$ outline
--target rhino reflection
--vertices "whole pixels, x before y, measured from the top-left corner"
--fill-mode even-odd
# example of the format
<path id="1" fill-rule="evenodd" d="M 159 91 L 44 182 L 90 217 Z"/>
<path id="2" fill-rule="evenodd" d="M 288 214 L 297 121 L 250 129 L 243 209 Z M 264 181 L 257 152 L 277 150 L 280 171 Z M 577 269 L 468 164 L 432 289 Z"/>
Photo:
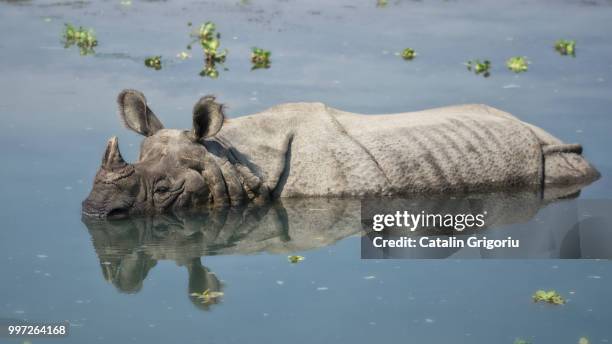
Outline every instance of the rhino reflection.
<path id="1" fill-rule="evenodd" d="M 220 301 L 220 297 L 199 297 L 206 292 L 216 294 L 224 287 L 215 274 L 202 264 L 201 256 L 224 254 L 249 254 L 261 252 L 284 253 L 313 249 L 329 245 L 360 231 L 359 212 L 359 201 L 303 199 L 305 200 L 285 200 L 283 204 L 277 203 L 239 208 L 222 208 L 199 214 L 179 214 L 150 217 L 134 217 L 117 220 L 104 220 L 84 217 L 83 221 L 88 228 L 106 280 L 110 282 L 121 292 L 135 293 L 141 290 L 148 273 L 159 260 L 171 260 L 188 270 L 189 279 L 187 295 L 197 308 L 206 309 Z"/>
<path id="2" fill-rule="evenodd" d="M 492 239 L 503 239 L 510 235 L 521 240 L 521 249 L 514 251 L 470 251 L 455 249 L 372 250 L 365 255 L 374 258 L 394 257 L 427 258 L 463 257 L 498 258 L 510 257 L 567 258 L 611 258 L 612 237 L 607 233 L 612 221 L 605 214 L 611 205 L 597 203 L 581 210 L 581 203 L 573 200 L 578 194 L 575 189 L 552 190 L 548 193 L 528 192 L 483 194 L 452 198 L 431 197 L 406 200 L 380 199 L 365 202 L 362 210 L 359 200 L 323 199 L 286 199 L 282 202 L 238 208 L 221 208 L 198 214 L 179 214 L 150 217 L 134 217 L 118 220 L 107 220 L 84 217 L 83 221 L 89 229 L 95 249 L 102 265 L 104 277 L 123 292 L 135 293 L 141 289 L 149 271 L 160 260 L 171 260 L 186 268 L 189 274 L 188 295 L 194 304 L 204 310 L 221 299 L 213 297 L 197 297 L 208 290 L 220 296 L 223 286 L 213 272 L 201 264 L 201 257 L 209 255 L 252 254 L 263 252 L 288 254 L 328 246 L 349 236 L 366 233 L 361 240 L 366 240 L 373 235 L 367 222 L 372 213 L 389 213 L 391 208 L 417 212 L 448 214 L 487 213 L 485 227 L 472 232 L 466 230 L 459 235 L 473 234 L 484 235 Z M 427 236 L 446 235 L 441 229 L 427 228 Z M 581 220 L 581 213 L 598 214 L 585 220 Z M 563 195 L 563 201 L 559 203 L 558 195 Z"/>

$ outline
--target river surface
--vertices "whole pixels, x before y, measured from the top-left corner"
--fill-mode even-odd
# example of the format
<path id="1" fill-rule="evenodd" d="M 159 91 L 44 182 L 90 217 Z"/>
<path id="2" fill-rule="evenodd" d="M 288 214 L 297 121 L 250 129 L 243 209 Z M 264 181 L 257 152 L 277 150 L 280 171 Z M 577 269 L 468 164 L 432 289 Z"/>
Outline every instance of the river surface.
<path id="1" fill-rule="evenodd" d="M 118 135 L 125 160 L 135 161 L 141 137 L 121 127 L 114 98 L 124 88 L 140 89 L 167 128 L 190 128 L 192 104 L 205 93 L 228 105 L 229 117 L 238 117 L 289 101 L 320 101 L 339 109 L 368 114 L 404 112 L 462 103 L 484 103 L 505 110 L 569 142 L 582 142 L 585 156 L 602 172 L 602 179 L 582 190 L 580 197 L 553 203 L 528 202 L 508 225 L 533 231 L 572 228 L 571 214 L 587 202 L 612 199 L 612 109 L 612 2 L 600 0 L 570 1 L 391 1 L 378 8 L 375 1 L 137 1 L 50 1 L 0 1 L 0 319 L 71 323 L 71 335 L 60 340 L 29 339 L 36 343 L 511 343 L 518 337 L 534 343 L 576 343 L 583 335 L 593 343 L 612 342 L 612 265 L 609 260 L 473 260 L 460 255 L 440 260 L 360 260 L 359 202 L 348 200 L 315 200 L 271 206 L 256 214 L 226 213 L 210 225 L 211 218 L 135 220 L 112 225 L 81 222 L 80 203 L 87 195 L 109 136 Z M 176 57 L 190 42 L 189 32 L 207 20 L 214 21 L 229 55 L 216 80 L 199 75 L 203 62 L 201 48 L 194 43 L 191 60 Z M 81 56 L 77 47 L 64 48 L 61 37 L 65 22 L 94 28 L 99 42 L 93 55 Z M 569 300 L 564 306 L 535 305 L 530 298 L 536 289 L 555 289 Z M 273 51 L 271 68 L 252 71 L 248 55 L 254 45 Z M 469 72 L 463 64 L 469 59 L 488 59 L 493 63 L 489 78 Z M 513 74 L 503 65 L 510 56 L 527 56 L 531 63 L 526 73 Z M 576 57 L 560 56 L 552 47 L 560 37 L 577 40 Z M 567 245 L 551 236 L 538 258 L 556 257 Z M 143 61 L 151 55 L 162 55 L 162 70 L 146 68 Z M 407 46 L 419 53 L 413 61 L 403 61 L 397 54 Z M 191 295 L 208 289 L 224 296 L 203 300 Z M 289 264 L 287 255 L 304 255 L 302 263 Z M 571 246 L 569 258 L 588 257 Z M 0 338 L 0 342 L 21 343 L 25 340 Z"/>

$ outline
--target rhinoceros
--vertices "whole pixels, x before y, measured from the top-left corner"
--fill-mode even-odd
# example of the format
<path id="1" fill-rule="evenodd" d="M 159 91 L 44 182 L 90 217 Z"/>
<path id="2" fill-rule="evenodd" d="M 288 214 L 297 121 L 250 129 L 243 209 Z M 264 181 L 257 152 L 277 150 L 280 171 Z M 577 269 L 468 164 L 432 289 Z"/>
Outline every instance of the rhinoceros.
<path id="1" fill-rule="evenodd" d="M 600 177 L 598 171 L 582 157 L 582 147 L 578 144 L 566 144 L 536 126 L 526 123 L 507 113 L 485 105 L 460 105 L 406 113 L 378 115 L 364 115 L 346 112 L 318 103 L 291 103 L 275 106 L 260 113 L 227 120 L 222 105 L 212 96 L 202 97 L 193 107 L 193 126 L 191 130 L 166 129 L 149 107 L 143 93 L 133 90 L 124 90 L 118 95 L 119 114 L 126 127 L 144 136 L 136 163 L 126 163 L 121 155 L 116 136 L 109 140 L 91 192 L 82 205 L 83 214 L 98 217 L 121 217 L 133 214 L 152 214 L 181 211 L 202 211 L 212 208 L 264 203 L 281 197 L 380 197 L 421 194 L 454 194 L 516 189 L 548 190 L 568 189 L 573 192 Z"/>

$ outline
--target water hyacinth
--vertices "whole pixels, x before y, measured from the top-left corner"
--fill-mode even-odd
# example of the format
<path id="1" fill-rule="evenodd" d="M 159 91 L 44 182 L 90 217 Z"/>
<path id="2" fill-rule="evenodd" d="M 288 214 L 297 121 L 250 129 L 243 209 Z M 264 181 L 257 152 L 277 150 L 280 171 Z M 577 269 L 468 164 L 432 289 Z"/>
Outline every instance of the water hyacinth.
<path id="1" fill-rule="evenodd" d="M 266 69 L 270 67 L 271 62 L 270 60 L 271 52 L 257 47 L 253 47 L 252 50 L 251 57 L 251 61 L 253 65 L 252 67 L 253 71 L 255 69 L 265 68 Z"/>
<path id="2" fill-rule="evenodd" d="M 553 290 L 546 291 L 544 290 L 537 290 L 532 297 L 533 301 L 537 303 L 538 302 L 542 302 L 557 305 L 562 305 L 566 302 L 562 296 L 555 291 Z"/>
<path id="3" fill-rule="evenodd" d="M 297 255 L 290 255 L 292 256 L 288 256 L 288 261 L 293 264 L 298 263 L 304 260 L 305 258 L 305 257 Z"/>
<path id="4" fill-rule="evenodd" d="M 190 296 L 194 297 L 201 301 L 204 304 L 208 304 L 212 302 L 214 302 L 218 299 L 224 296 L 224 293 L 219 291 L 211 291 L 207 288 L 204 292 L 200 293 L 195 292 L 190 294 Z"/>
<path id="5" fill-rule="evenodd" d="M 219 74 L 216 68 L 217 63 L 221 64 L 225 62 L 228 51 L 226 49 L 219 51 L 221 34 L 216 31 L 216 25 L 212 22 L 208 21 L 200 26 L 199 30 L 194 35 L 199 42 L 203 50 L 205 59 L 205 67 L 200 73 L 201 76 L 206 76 L 212 78 L 217 78 Z M 191 50 L 191 44 L 186 48 Z"/>
<path id="6" fill-rule="evenodd" d="M 220 33 L 216 32 L 216 25 L 212 22 L 207 22 L 201 25 L 199 31 L 198 36 L 201 45 L 204 51 L 207 61 L 217 63 L 224 63 L 227 53 L 226 48 L 222 51 L 218 51 L 220 44 L 220 40 L 221 36 Z"/>
<path id="7" fill-rule="evenodd" d="M 401 57 L 405 60 L 411 60 L 415 58 L 417 54 L 416 53 L 414 49 L 409 48 L 405 48 L 401 53 Z"/>
<path id="8" fill-rule="evenodd" d="M 512 71 L 516 73 L 526 72 L 528 70 L 528 66 L 529 62 L 526 57 L 518 56 L 514 57 L 512 57 L 507 60 L 506 63 L 507 68 Z"/>
<path id="9" fill-rule="evenodd" d="M 76 44 L 80 51 L 80 55 L 87 55 L 95 53 L 94 49 L 98 44 L 98 42 L 93 31 L 93 30 L 82 27 L 76 27 L 66 22 L 65 26 L 63 36 L 65 48 L 69 47 Z"/>
<path id="10" fill-rule="evenodd" d="M 554 46 L 555 50 L 561 55 L 567 56 L 568 55 L 575 57 L 575 46 L 576 42 L 574 40 L 570 40 L 560 39 L 561 40 L 557 40 Z"/>
<path id="11" fill-rule="evenodd" d="M 181 52 L 176 55 L 178 59 L 185 60 L 191 58 L 191 55 L 188 53 L 184 51 Z"/>
<path id="12" fill-rule="evenodd" d="M 487 60 L 482 61 L 478 60 L 471 60 L 465 63 L 465 64 L 467 68 L 469 71 L 473 71 L 478 75 L 482 74 L 485 78 L 487 78 L 492 74 L 490 73 L 491 67 L 491 61 Z"/>
<path id="13" fill-rule="evenodd" d="M 161 60 L 161 56 L 153 56 L 145 59 L 144 63 L 146 67 L 152 68 L 156 70 L 160 70 L 162 67 Z"/>
<path id="14" fill-rule="evenodd" d="M 209 77 L 213 79 L 214 79 L 218 78 L 219 74 L 219 73 L 215 65 L 208 65 L 208 64 L 200 71 L 199 75 L 205 77 Z"/>
<path id="15" fill-rule="evenodd" d="M 488 60 L 481 61 L 477 59 L 478 60 L 471 60 L 469 61 L 465 64 L 469 72 L 470 71 L 474 71 L 474 73 L 478 75 L 482 74 L 485 78 L 490 76 L 490 72 L 491 62 Z"/>

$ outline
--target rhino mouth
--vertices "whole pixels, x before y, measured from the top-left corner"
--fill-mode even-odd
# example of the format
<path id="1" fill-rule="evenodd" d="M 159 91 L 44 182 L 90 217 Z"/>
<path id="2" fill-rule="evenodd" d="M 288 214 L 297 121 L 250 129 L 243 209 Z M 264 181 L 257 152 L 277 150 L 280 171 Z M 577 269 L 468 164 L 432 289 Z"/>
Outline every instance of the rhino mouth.
<path id="1" fill-rule="evenodd" d="M 95 209 L 84 205 L 82 210 L 82 214 L 86 217 L 92 218 L 107 219 L 120 219 L 125 218 L 129 216 L 129 208 L 115 208 L 108 211 Z"/>
<path id="2" fill-rule="evenodd" d="M 90 209 L 83 207 L 82 211 L 82 215 L 86 216 L 84 217 L 95 218 L 104 218 L 106 217 L 106 213 L 105 212 L 93 209 Z"/>
<path id="3" fill-rule="evenodd" d="M 106 214 L 106 218 L 111 219 L 119 219 L 128 217 L 129 213 L 129 210 L 126 208 L 115 208 L 117 209 L 113 209 Z"/>
<path id="4" fill-rule="evenodd" d="M 89 200 L 85 200 L 82 204 L 82 215 L 86 217 L 92 218 L 109 219 L 118 219 L 128 217 L 130 213 L 130 209 L 133 204 L 126 204 L 110 208 L 110 209 L 104 206 L 100 206 Z"/>

